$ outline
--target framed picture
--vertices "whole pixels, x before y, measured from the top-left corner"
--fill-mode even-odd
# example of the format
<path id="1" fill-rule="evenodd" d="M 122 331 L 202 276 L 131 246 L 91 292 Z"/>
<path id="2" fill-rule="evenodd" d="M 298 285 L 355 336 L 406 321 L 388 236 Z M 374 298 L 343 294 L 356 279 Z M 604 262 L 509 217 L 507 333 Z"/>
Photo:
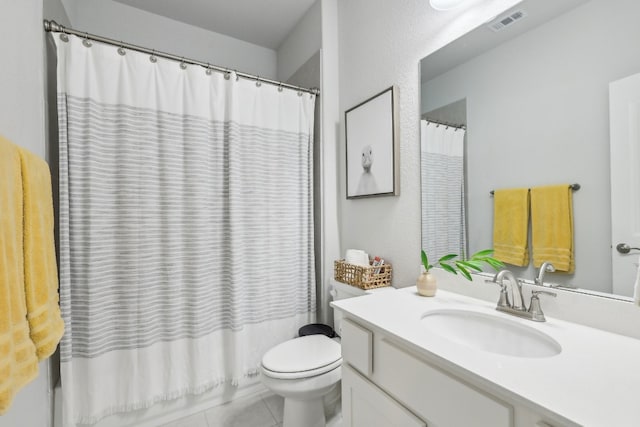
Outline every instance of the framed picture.
<path id="1" fill-rule="evenodd" d="M 397 88 L 392 86 L 350 109 L 345 112 L 346 154 L 346 171 L 347 199 L 399 194 L 397 138 Z"/>

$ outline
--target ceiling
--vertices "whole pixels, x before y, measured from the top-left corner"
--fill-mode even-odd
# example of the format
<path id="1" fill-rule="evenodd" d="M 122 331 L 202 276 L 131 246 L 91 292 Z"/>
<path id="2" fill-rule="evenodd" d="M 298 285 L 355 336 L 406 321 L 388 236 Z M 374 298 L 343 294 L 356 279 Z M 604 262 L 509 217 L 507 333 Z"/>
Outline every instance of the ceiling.
<path id="1" fill-rule="evenodd" d="M 312 5 L 315 0 L 170 0 L 115 0 L 117 2 L 205 29 L 268 48 L 277 49 Z"/>
<path id="2" fill-rule="evenodd" d="M 565 0 L 561 1 L 549 0 L 544 1 L 534 0 L 523 0 L 496 17 L 497 21 L 517 11 L 524 11 L 526 15 L 524 19 L 498 32 L 491 31 L 487 25 L 481 25 L 421 60 L 421 80 L 425 82 L 493 48 L 549 21 L 585 3 L 588 0 Z"/>

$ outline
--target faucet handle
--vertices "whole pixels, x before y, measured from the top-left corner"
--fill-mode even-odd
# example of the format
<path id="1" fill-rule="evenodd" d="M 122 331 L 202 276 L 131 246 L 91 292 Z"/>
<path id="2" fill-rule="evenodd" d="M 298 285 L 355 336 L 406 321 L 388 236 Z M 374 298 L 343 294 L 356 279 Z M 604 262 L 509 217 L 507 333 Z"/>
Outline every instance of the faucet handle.
<path id="1" fill-rule="evenodd" d="M 540 301 L 538 296 L 541 294 L 548 295 L 554 297 L 558 295 L 553 292 L 541 290 L 533 290 L 531 295 L 531 299 L 530 304 L 528 311 L 531 315 L 531 319 L 535 321 L 542 322 L 546 321 L 546 319 L 540 305 Z"/>
<path id="2" fill-rule="evenodd" d="M 499 285 L 501 288 L 499 299 L 497 305 L 499 307 L 511 307 L 507 290 L 507 287 L 505 283 L 496 281 L 495 278 L 492 280 L 485 280 L 485 283 L 490 283 Z"/>
<path id="3" fill-rule="evenodd" d="M 554 297 L 555 297 L 558 295 L 554 292 L 553 292 L 542 290 L 532 290 L 532 298 L 537 298 L 539 294 L 543 294 L 548 295 Z"/>

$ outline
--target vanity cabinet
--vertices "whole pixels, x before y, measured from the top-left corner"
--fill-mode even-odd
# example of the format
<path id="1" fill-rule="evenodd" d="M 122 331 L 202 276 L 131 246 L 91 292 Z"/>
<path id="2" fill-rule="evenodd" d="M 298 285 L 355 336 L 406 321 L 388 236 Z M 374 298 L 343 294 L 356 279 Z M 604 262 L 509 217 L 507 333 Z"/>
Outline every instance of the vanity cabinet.
<path id="1" fill-rule="evenodd" d="M 461 380 L 440 367 L 426 361 L 390 336 L 375 332 L 347 318 L 342 322 L 343 369 L 342 390 L 344 427 L 376 426 L 483 427 L 566 427 L 555 420 L 547 420 L 529 409 L 493 396 L 476 386 Z"/>
<path id="2" fill-rule="evenodd" d="M 391 426 L 424 427 L 428 425 L 395 400 L 348 365 L 343 365 L 342 376 L 343 421 L 345 426 L 360 427 L 387 427 Z"/>

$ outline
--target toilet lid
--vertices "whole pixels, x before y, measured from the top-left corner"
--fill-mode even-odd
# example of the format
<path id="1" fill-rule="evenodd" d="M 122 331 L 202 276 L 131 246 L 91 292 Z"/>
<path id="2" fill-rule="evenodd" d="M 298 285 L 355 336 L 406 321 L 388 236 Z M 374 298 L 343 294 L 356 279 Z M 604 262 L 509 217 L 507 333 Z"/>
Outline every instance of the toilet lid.
<path id="1" fill-rule="evenodd" d="M 287 341 L 276 346 L 270 350 L 263 356 L 262 363 L 263 367 L 273 372 L 288 373 L 293 373 L 316 370 L 333 364 L 341 359 L 341 346 L 333 340 L 323 335 L 310 335 Z"/>

